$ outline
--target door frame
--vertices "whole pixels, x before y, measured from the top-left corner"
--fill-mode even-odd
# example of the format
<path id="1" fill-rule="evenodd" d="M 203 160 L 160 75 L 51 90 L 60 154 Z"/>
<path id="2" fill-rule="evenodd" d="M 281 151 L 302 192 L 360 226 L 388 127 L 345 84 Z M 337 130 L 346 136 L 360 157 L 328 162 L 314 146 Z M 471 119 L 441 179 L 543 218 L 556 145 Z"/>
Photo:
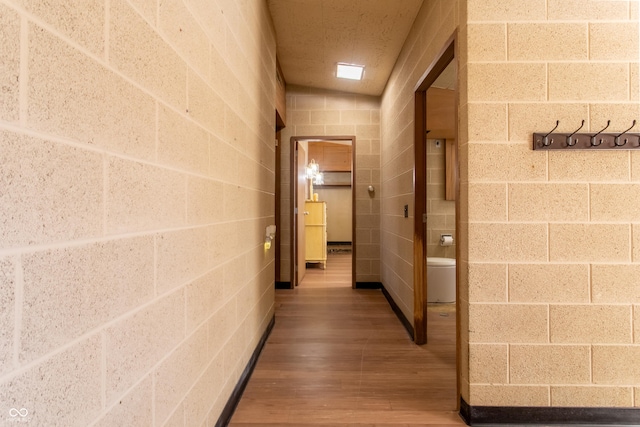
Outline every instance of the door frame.
<path id="1" fill-rule="evenodd" d="M 298 286 L 304 279 L 304 275 L 306 275 L 306 247 L 302 247 L 306 244 L 306 202 L 309 199 L 300 200 L 301 193 L 306 196 L 309 188 L 306 176 L 307 159 L 309 158 L 309 151 L 308 142 L 306 150 L 302 148 L 302 144 L 299 140 L 295 145 L 294 160 L 295 158 L 295 168 L 292 179 L 295 180 L 294 209 L 299 213 L 294 213 L 295 227 L 294 231 L 295 239 L 295 263 L 294 268 L 295 274 L 293 286 Z M 304 185 L 300 189 L 301 176 L 306 178 L 303 179 Z M 300 235 L 301 229 L 304 233 L 304 238 Z M 304 158 L 300 155 L 304 153 Z M 302 270 L 299 266 L 303 266 Z M 309 194 L 310 198 L 313 196 Z"/>
<path id="2" fill-rule="evenodd" d="M 280 267 L 281 261 L 281 190 L 280 186 L 281 180 L 281 128 L 276 130 L 275 165 L 275 223 L 277 231 L 275 237 L 275 283 L 277 288 L 281 275 Z M 278 119 L 279 115 L 276 111 L 276 116 Z"/>
<path id="3" fill-rule="evenodd" d="M 297 165 L 295 157 L 295 151 L 297 143 L 303 141 L 317 142 L 324 141 L 328 142 L 335 141 L 351 141 L 351 187 L 352 209 L 352 256 L 352 288 L 356 289 L 356 216 L 355 212 L 356 200 L 356 191 L 355 187 L 356 179 L 356 139 L 355 135 L 339 136 L 291 136 L 290 141 L 290 223 L 291 227 L 290 240 L 290 289 L 294 289 L 297 282 L 297 273 L 296 269 L 298 248 L 297 247 L 297 218 L 295 212 L 295 208 L 297 205 Z"/>
<path id="4" fill-rule="evenodd" d="M 457 31 L 449 38 L 442 49 L 420 79 L 415 89 L 415 124 L 414 147 L 415 160 L 414 173 L 414 274 L 414 335 L 416 344 L 425 344 L 427 340 L 427 275 L 426 256 L 427 250 L 426 229 L 422 214 L 426 214 L 426 176 L 427 168 L 426 139 L 428 131 L 426 122 L 427 102 L 426 92 L 450 63 L 459 59 Z M 461 383 L 461 338 L 460 329 L 461 321 L 459 288 L 460 276 L 459 262 L 461 250 L 459 243 L 456 247 L 456 371 L 457 405 L 459 410 Z M 455 174 L 459 177 L 459 161 L 458 150 L 459 140 L 458 117 L 459 89 L 456 84 L 455 95 L 456 100 L 454 109 L 455 121 L 456 142 L 455 146 L 456 168 Z M 457 237 L 460 229 L 460 180 L 456 178 L 455 193 L 456 197 L 455 212 L 455 228 Z M 458 74 L 460 68 L 458 63 L 456 69 Z"/>
<path id="5" fill-rule="evenodd" d="M 416 344 L 425 344 L 427 340 L 427 279 L 426 258 L 427 250 L 426 227 L 426 182 L 427 166 L 426 143 L 428 130 L 426 121 L 427 103 L 427 91 L 449 64 L 458 58 L 456 38 L 455 33 L 446 43 L 444 47 L 424 73 L 415 89 L 415 123 L 414 146 L 415 163 L 414 170 L 414 221 L 413 254 L 414 314 L 414 339 Z M 456 232 L 458 228 L 459 214 L 458 207 L 460 203 L 456 202 Z M 455 108 L 456 122 L 456 134 L 458 133 L 457 124 L 457 101 Z M 459 199 L 459 185 L 456 185 L 456 199 Z M 459 258 L 459 244 L 456 248 L 456 258 Z M 456 101 L 458 98 L 458 90 L 456 87 L 455 92 Z"/>

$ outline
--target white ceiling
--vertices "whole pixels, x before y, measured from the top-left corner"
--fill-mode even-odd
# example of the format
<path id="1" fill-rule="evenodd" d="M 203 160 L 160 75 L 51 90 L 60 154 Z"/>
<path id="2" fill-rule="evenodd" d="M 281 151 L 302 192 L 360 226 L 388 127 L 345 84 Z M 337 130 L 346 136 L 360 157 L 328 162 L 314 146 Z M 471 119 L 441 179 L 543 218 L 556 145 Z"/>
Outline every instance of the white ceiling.
<path id="1" fill-rule="evenodd" d="M 304 86 L 371 95 L 381 95 L 398 56 L 423 0 L 267 0 L 276 30 L 277 54 L 287 84 Z M 337 79 L 335 75 L 337 62 L 351 63 L 365 66 L 364 79 L 360 81 Z"/>

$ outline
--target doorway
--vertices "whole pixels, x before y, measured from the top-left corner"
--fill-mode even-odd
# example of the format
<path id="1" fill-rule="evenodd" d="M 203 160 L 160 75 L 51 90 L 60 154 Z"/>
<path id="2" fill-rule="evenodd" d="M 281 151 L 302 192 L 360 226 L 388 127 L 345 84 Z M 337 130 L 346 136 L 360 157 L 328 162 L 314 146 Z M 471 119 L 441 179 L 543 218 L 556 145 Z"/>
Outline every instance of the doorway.
<path id="1" fill-rule="evenodd" d="M 428 223 L 431 213 L 428 208 L 432 206 L 428 193 L 428 157 L 433 148 L 428 143 L 435 144 L 439 141 L 444 152 L 445 186 L 443 193 L 443 200 L 453 200 L 455 204 L 454 209 L 455 214 L 453 237 L 458 235 L 460 216 L 458 165 L 458 145 L 457 141 L 458 103 L 456 49 L 456 39 L 455 34 L 447 43 L 437 58 L 427 70 L 415 90 L 415 127 L 414 150 L 415 157 L 414 234 L 414 327 L 416 344 L 426 344 L 428 332 L 427 257 L 429 253 L 429 239 L 439 238 L 440 236 L 428 236 Z M 457 391 L 458 397 L 460 393 L 460 341 L 459 276 L 458 261 L 460 257 L 460 245 L 456 243 L 455 252 L 456 267 L 455 274 L 455 340 Z M 451 91 L 451 105 L 448 112 L 444 111 L 442 99 L 434 100 L 432 90 L 438 86 L 437 95 L 442 95 L 442 86 Z M 450 81 L 443 85 L 442 80 Z"/>
<path id="2" fill-rule="evenodd" d="M 427 140 L 431 131 L 428 126 L 427 119 L 428 109 L 438 106 L 428 104 L 427 92 L 455 59 L 455 37 L 452 37 L 434 63 L 428 68 L 415 91 L 415 128 L 414 147 L 415 161 L 414 184 L 414 258 L 414 328 L 416 344 L 423 344 L 427 342 L 427 276 L 426 261 L 428 240 L 426 224 L 428 220 L 427 209 Z M 449 144 L 449 153 L 453 159 L 450 171 L 453 177 L 457 177 L 457 144 Z M 459 215 L 459 203 L 455 205 L 455 230 L 458 231 Z M 459 193 L 458 179 L 454 179 L 452 191 L 454 199 Z M 457 135 L 457 116 L 456 101 L 454 105 L 454 131 Z M 454 87 L 454 99 L 457 99 L 457 88 Z M 457 81 L 457 76 L 453 75 L 453 81 Z M 456 251 L 456 260 L 459 255 Z M 458 301 L 456 289 L 456 301 Z"/>
<path id="3" fill-rule="evenodd" d="M 290 208 L 291 238 L 291 288 L 298 286 L 305 278 L 308 266 L 312 276 L 317 277 L 319 270 L 323 271 L 325 280 L 329 277 L 324 269 L 332 267 L 332 262 L 338 259 L 336 253 L 347 252 L 345 248 L 349 246 L 350 276 L 347 284 L 355 289 L 355 260 L 356 256 L 355 219 L 355 136 L 296 136 L 291 138 L 291 204 Z M 309 175 L 313 165 L 321 175 L 320 179 L 313 178 Z M 325 211 L 323 222 L 321 209 Z M 348 203 L 348 212 L 343 211 Z M 341 258 L 345 260 L 344 253 Z"/>

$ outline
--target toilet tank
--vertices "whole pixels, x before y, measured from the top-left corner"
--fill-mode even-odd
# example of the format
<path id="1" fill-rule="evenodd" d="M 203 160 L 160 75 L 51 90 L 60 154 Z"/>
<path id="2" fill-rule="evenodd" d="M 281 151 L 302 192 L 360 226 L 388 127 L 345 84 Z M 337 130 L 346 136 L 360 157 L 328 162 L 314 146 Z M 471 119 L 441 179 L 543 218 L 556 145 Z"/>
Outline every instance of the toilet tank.
<path id="1" fill-rule="evenodd" d="M 456 301 L 456 260 L 451 258 L 447 258 L 427 257 L 427 302 L 433 302 L 450 303 Z"/>

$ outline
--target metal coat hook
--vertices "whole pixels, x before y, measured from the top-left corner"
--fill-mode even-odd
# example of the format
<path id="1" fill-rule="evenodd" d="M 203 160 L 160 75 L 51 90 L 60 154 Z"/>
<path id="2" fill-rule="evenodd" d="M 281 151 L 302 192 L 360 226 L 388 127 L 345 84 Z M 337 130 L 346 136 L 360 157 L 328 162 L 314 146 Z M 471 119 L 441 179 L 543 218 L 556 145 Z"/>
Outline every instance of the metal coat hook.
<path id="1" fill-rule="evenodd" d="M 572 146 L 576 145 L 577 141 L 578 143 L 577 137 L 574 143 L 573 138 L 573 136 L 580 130 L 581 130 L 585 123 L 585 120 L 582 120 L 581 126 L 572 133 L 571 134 L 567 136 L 567 145 L 571 147 Z"/>
<path id="2" fill-rule="evenodd" d="M 598 146 L 602 144 L 603 140 L 602 137 L 596 145 L 596 139 L 598 135 L 599 135 L 606 130 L 609 126 L 611 121 L 609 119 L 607 122 L 607 125 L 601 130 L 595 134 L 591 136 L 591 146 Z"/>
<path id="3" fill-rule="evenodd" d="M 558 128 L 560 122 L 561 121 L 557 120 L 556 125 L 552 130 L 545 135 L 543 136 L 542 141 L 543 146 L 547 147 L 551 145 L 553 143 L 553 139 L 552 138 L 550 142 L 548 139 L 548 136 L 552 133 Z"/>
<path id="4" fill-rule="evenodd" d="M 628 140 L 628 138 L 625 138 L 623 143 L 620 143 L 620 139 L 622 135 L 626 133 L 634 127 L 635 127 L 636 123 L 636 120 L 633 120 L 631 127 L 630 127 L 616 136 L 615 136 L 614 140 L 614 144 L 617 146 L 623 146 L 627 144 Z"/>
<path id="5" fill-rule="evenodd" d="M 584 127 L 586 120 L 582 120 L 580 127 L 571 133 L 557 132 L 560 120 L 557 120 L 554 128 L 550 132 L 536 133 L 533 134 L 533 150 L 588 150 L 592 151 L 611 150 L 640 150 L 640 133 L 634 133 L 630 132 L 640 121 L 639 119 L 635 119 L 630 127 L 622 132 L 617 131 L 605 133 L 611 124 L 611 120 L 607 120 L 606 126 L 596 133 L 584 132 L 580 133 L 580 130 Z M 566 141 L 566 144 L 559 142 Z"/>

